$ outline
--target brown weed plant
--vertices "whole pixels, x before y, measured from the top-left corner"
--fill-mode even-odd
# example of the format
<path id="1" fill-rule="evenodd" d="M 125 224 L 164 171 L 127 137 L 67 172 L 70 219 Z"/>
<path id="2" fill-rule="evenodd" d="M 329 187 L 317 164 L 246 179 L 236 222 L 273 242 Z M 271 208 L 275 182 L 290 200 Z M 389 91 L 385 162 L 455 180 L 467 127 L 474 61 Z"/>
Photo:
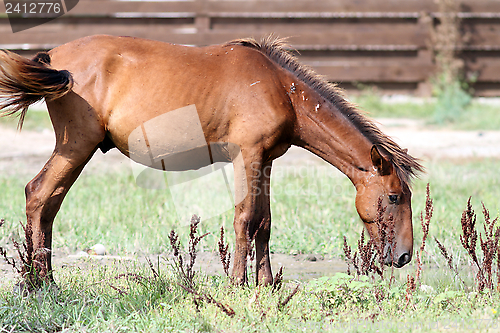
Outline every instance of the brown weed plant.
<path id="1" fill-rule="evenodd" d="M 386 221 L 383 216 L 387 208 L 382 205 L 382 200 L 379 199 L 377 207 L 377 215 L 374 221 L 377 227 L 378 233 L 377 241 L 370 239 L 365 243 L 365 234 L 363 230 L 359 240 L 357 249 L 353 254 L 351 248 L 347 243 L 346 237 L 344 235 L 344 245 L 343 250 L 347 260 L 348 268 L 347 274 L 351 274 L 351 265 L 355 269 L 355 273 L 359 276 L 364 275 L 368 275 L 371 273 L 377 273 L 382 279 L 385 268 L 385 261 L 386 255 L 390 255 L 392 261 L 396 245 L 395 236 L 395 228 L 393 216 L 391 214 Z"/>
<path id="2" fill-rule="evenodd" d="M 477 251 L 478 243 L 478 232 L 476 228 L 477 217 L 471 205 L 471 197 L 469 197 L 467 205 L 462 214 L 461 219 L 462 233 L 460 236 L 460 242 L 467 253 L 469 258 L 469 262 L 473 270 L 477 270 L 475 281 L 477 289 L 480 293 L 486 289 L 492 290 L 495 288 L 500 289 L 500 248 L 498 244 L 500 240 L 500 227 L 495 227 L 498 218 L 491 220 L 489 212 L 482 202 L 482 211 L 484 218 L 484 239 L 483 234 L 479 234 L 479 244 L 482 254 L 482 260 L 479 259 Z M 436 239 L 440 251 L 447 261 L 448 266 L 452 269 L 462 282 L 463 286 L 467 289 L 465 282 L 461 279 L 458 270 L 458 264 L 453 266 L 453 257 L 440 242 Z M 494 262 L 496 258 L 496 285 L 494 285 Z"/>
<path id="3" fill-rule="evenodd" d="M 371 272 L 377 272 L 380 276 L 381 271 L 375 264 L 375 254 L 373 240 L 371 239 L 365 244 L 364 242 L 365 234 L 363 229 L 360 239 L 358 241 L 358 247 L 356 251 L 351 255 L 352 251 L 351 247 L 347 244 L 347 240 L 344 235 L 344 246 L 343 250 L 347 260 L 348 265 L 348 269 L 347 273 L 351 275 L 351 264 L 355 270 L 355 274 L 359 276 L 363 275 L 367 275 Z"/>
<path id="4" fill-rule="evenodd" d="M 284 308 L 290 301 L 295 294 L 299 291 L 300 285 L 299 283 L 292 291 L 283 301 L 279 302 L 278 307 L 279 310 L 285 309 Z"/>
<path id="5" fill-rule="evenodd" d="M 25 243 L 19 244 L 14 238 L 12 241 L 20 262 L 19 264 L 14 258 L 9 258 L 5 249 L 0 246 L 0 254 L 4 259 L 22 278 L 20 285 L 22 292 L 32 292 L 39 289 L 44 285 L 52 281 L 51 272 L 47 272 L 46 257 L 50 254 L 48 249 L 40 249 L 34 250 L 33 241 L 33 231 L 30 221 L 25 225 L 21 224 L 23 230 L 25 234 Z M 40 238 L 41 244 L 45 243 L 43 233 Z M 6 222 L 3 218 L 0 222 L 0 227 Z"/>
<path id="6" fill-rule="evenodd" d="M 196 248 L 201 239 L 209 234 L 207 233 L 201 236 L 197 236 L 197 229 L 200 222 L 200 218 L 194 214 L 191 219 L 190 225 L 189 244 L 188 243 L 189 262 L 184 265 L 184 260 L 180 252 L 180 242 L 177 235 L 173 229 L 169 235 L 169 239 L 174 253 L 174 263 L 173 267 L 177 276 L 181 279 L 181 285 L 194 289 L 195 285 L 194 279 L 195 275 L 193 268 L 196 260 L 197 252 Z"/>
<path id="7" fill-rule="evenodd" d="M 466 209 L 464 211 L 461 218 L 462 232 L 460 239 L 462 245 L 467 252 L 470 258 L 475 265 L 477 269 L 476 281 L 478 290 L 482 291 L 486 288 L 493 289 L 493 284 L 492 265 L 498 251 L 498 242 L 500 238 L 500 227 L 494 228 L 497 221 L 497 218 L 491 221 L 489 212 L 482 203 L 484 217 L 485 221 L 484 226 L 484 232 L 485 240 L 481 234 L 480 237 L 480 246 L 483 253 L 483 260 L 479 261 L 476 251 L 477 238 L 478 234 L 476 230 L 476 215 L 471 204 L 471 198 L 469 198 Z"/>
<path id="8" fill-rule="evenodd" d="M 197 255 L 197 246 L 199 243 L 208 233 L 206 233 L 200 236 L 197 236 L 197 229 L 200 222 L 200 218 L 194 214 L 191 219 L 188 249 L 190 261 L 185 264 L 180 251 L 180 244 L 178 236 L 173 229 L 169 236 L 170 241 L 173 251 L 173 260 L 174 264 L 172 266 L 179 281 L 177 284 L 186 291 L 194 296 L 194 302 L 197 309 L 203 301 L 209 304 L 214 304 L 224 312 L 228 316 L 233 317 L 235 314 L 234 310 L 230 307 L 217 301 L 214 297 L 207 293 L 200 290 L 195 281 L 195 275 L 194 266 Z"/>
<path id="9" fill-rule="evenodd" d="M 429 229 L 432 216 L 434 209 L 433 205 L 433 201 L 430 195 L 430 184 L 428 183 L 426 187 L 426 194 L 425 213 L 425 217 L 423 212 L 420 212 L 420 223 L 422 230 L 422 239 L 419 247 L 416 253 L 415 260 L 416 261 L 415 276 L 408 274 L 407 276 L 406 291 L 405 295 L 406 305 L 407 308 L 409 305 L 413 295 L 419 286 L 421 281 L 422 270 L 423 262 L 422 257 L 425 250 L 426 241 L 429 233 Z"/>
<path id="10" fill-rule="evenodd" d="M 412 296 L 415 291 L 416 291 L 417 287 L 417 282 L 415 277 L 409 274 L 407 276 L 406 292 L 405 296 L 406 306 L 407 308 L 409 306 L 412 299 Z"/>
<path id="11" fill-rule="evenodd" d="M 272 289 L 271 291 L 273 294 L 281 290 L 283 283 L 283 267 L 281 266 L 279 270 L 276 274 L 273 280 Z"/>
<path id="12" fill-rule="evenodd" d="M 484 278 L 482 284 L 483 282 L 484 287 L 491 289 L 493 288 L 493 262 L 497 257 L 497 268 L 499 264 L 498 255 L 499 248 L 498 244 L 500 239 L 500 227 L 495 228 L 495 225 L 498 220 L 498 218 L 491 220 L 489 213 L 484 204 L 482 202 L 483 214 L 485 221 L 484 226 L 485 237 L 484 241 L 481 234 L 480 237 L 480 246 L 483 253 L 482 274 Z M 497 271 L 497 287 L 500 282 L 498 279 L 498 275 L 500 272 Z"/>
<path id="13" fill-rule="evenodd" d="M 426 187 L 426 194 L 425 213 L 425 217 L 422 211 L 420 214 L 420 222 L 423 234 L 420 246 L 416 254 L 415 261 L 416 259 L 416 269 L 415 282 L 417 286 L 420 283 L 423 263 L 422 260 L 422 256 L 425 249 L 426 242 L 429 232 L 429 228 L 433 213 L 434 208 L 433 205 L 433 201 L 430 195 L 430 187 L 429 182 Z"/>
<path id="14" fill-rule="evenodd" d="M 229 272 L 231 255 L 228 250 L 229 246 L 229 244 L 225 244 L 224 239 L 224 228 L 225 227 L 221 226 L 220 233 L 220 238 L 218 244 L 219 255 L 221 263 L 223 267 L 224 272 L 228 278 L 230 276 Z"/>
<path id="15" fill-rule="evenodd" d="M 385 268 L 385 259 L 388 254 L 390 257 L 390 261 L 394 263 L 394 254 L 396 246 L 395 227 L 394 219 L 392 214 L 390 214 L 386 221 L 384 218 L 384 215 L 387 208 L 382 205 L 382 200 L 380 197 L 378 201 L 377 211 L 377 215 L 375 221 L 377 227 L 378 233 L 378 241 L 375 246 L 377 254 L 379 265 L 381 272 L 379 275 L 382 276 Z M 392 269 L 391 274 L 391 280 L 393 277 L 394 265 L 391 265 Z"/>

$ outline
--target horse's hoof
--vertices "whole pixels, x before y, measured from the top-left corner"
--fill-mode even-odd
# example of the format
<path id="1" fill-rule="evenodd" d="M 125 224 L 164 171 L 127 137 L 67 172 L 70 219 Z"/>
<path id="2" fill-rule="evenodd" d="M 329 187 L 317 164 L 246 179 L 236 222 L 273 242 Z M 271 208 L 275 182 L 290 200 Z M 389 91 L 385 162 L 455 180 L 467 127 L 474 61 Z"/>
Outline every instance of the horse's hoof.
<path id="1" fill-rule="evenodd" d="M 246 278 L 236 277 L 237 276 L 231 278 L 231 280 L 232 284 L 236 286 L 247 286 L 248 284 L 248 282 Z"/>
<path id="2" fill-rule="evenodd" d="M 36 293 L 38 294 L 41 290 L 45 290 L 51 293 L 55 293 L 55 294 L 59 293 L 60 289 L 58 285 L 53 281 L 46 282 L 43 286 L 37 289 L 31 288 L 30 289 L 25 281 L 20 281 L 14 285 L 13 290 L 12 289 L 13 294 L 18 295 L 22 297 L 26 297 L 31 294 Z"/>
<path id="3" fill-rule="evenodd" d="M 30 293 L 29 289 L 24 281 L 19 281 L 21 282 L 16 283 L 13 288 L 13 294 L 18 295 L 22 297 L 27 297 Z"/>

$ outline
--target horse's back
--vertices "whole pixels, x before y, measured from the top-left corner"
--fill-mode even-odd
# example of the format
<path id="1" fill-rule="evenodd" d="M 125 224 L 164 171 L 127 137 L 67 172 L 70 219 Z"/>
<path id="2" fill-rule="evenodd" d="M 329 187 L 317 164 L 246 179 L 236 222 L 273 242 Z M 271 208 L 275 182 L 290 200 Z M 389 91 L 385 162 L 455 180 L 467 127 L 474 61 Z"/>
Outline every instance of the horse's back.
<path id="1" fill-rule="evenodd" d="M 191 47 L 137 38 L 99 35 L 79 39 L 54 49 L 50 53 L 52 64 L 55 68 L 69 70 L 74 76 L 74 91 L 92 106 L 115 145 L 129 156 L 128 141 L 131 133 L 142 124 L 168 112 L 192 105 L 196 107 L 207 142 L 258 140 L 267 133 L 258 133 L 254 130 L 244 135 L 234 134 L 250 129 L 260 128 L 272 134 L 276 126 L 271 122 L 262 122 L 266 110 L 277 109 L 289 104 L 279 77 L 283 71 L 258 50 L 240 45 L 217 45 L 205 47 Z M 280 119 L 273 114 L 272 119 Z"/>

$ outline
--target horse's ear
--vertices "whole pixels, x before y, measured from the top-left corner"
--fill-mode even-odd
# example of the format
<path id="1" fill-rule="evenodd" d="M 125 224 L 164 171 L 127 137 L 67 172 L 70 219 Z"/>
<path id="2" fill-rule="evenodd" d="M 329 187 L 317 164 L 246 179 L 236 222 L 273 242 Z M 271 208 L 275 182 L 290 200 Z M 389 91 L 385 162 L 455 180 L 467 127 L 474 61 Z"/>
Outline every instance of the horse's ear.
<path id="1" fill-rule="evenodd" d="M 391 165 L 389 161 L 381 155 L 376 145 L 373 145 L 371 151 L 371 159 L 374 167 L 377 169 L 378 173 L 382 176 L 390 174 L 391 170 Z"/>

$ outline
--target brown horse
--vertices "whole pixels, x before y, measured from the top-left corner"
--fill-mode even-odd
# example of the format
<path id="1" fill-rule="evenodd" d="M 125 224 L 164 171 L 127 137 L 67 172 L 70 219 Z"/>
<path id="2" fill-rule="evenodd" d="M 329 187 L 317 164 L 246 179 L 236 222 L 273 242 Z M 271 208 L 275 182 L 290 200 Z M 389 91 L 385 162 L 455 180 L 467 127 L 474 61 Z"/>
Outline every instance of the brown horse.
<path id="1" fill-rule="evenodd" d="M 52 155 L 42 170 L 26 187 L 26 211 L 28 223 L 32 225 L 34 249 L 51 249 L 53 221 L 67 192 L 95 151 L 100 148 L 104 152 L 115 147 L 128 156 L 151 153 L 151 145 L 173 147 L 168 139 L 145 143 L 149 151 L 132 152 L 129 138 L 148 121 L 174 110 L 183 110 L 187 106 L 195 106 L 206 143 L 226 143 L 216 159 L 234 162 L 235 171 L 236 199 L 234 225 L 236 238 L 233 275 L 239 283 L 247 282 L 246 263 L 251 239 L 256 241 L 257 283 L 269 284 L 273 280 L 269 255 L 269 243 L 271 224 L 269 189 L 270 183 L 270 168 L 274 159 L 284 154 L 291 145 L 303 147 L 335 166 L 349 178 L 356 188 L 356 208 L 371 237 L 378 240 L 378 233 L 374 223 L 379 197 L 386 208 L 385 217 L 392 215 L 395 224 L 396 242 L 392 255 L 387 254 L 386 263 L 401 267 L 411 260 L 413 243 L 410 180 L 422 168 L 416 159 L 409 155 L 343 98 L 340 89 L 298 62 L 280 39 L 266 38 L 259 43 L 252 39 L 236 40 L 225 44 L 198 48 L 128 37 L 91 36 L 65 44 L 29 60 L 9 52 L 0 52 L 0 107 L 5 115 L 20 114 L 20 127 L 29 105 L 45 98 L 56 137 L 56 145 Z M 39 251 L 41 256 L 46 256 L 47 270 L 51 271 L 50 251 Z M 215 154 L 212 148 L 210 161 L 215 162 Z M 158 153 L 153 159 L 165 156 Z"/>

